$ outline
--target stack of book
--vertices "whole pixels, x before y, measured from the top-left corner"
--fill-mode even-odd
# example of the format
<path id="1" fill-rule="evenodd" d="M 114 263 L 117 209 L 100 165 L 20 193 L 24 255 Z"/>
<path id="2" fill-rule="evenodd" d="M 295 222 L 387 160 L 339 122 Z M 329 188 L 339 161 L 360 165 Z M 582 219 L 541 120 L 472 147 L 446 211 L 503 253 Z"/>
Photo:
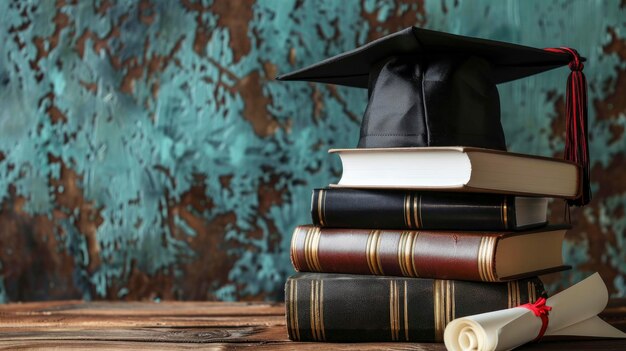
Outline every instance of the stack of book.
<path id="1" fill-rule="evenodd" d="M 565 269 L 561 252 L 567 226 L 547 224 L 548 198 L 574 198 L 580 191 L 580 168 L 575 164 L 555 159 L 476 148 L 445 147 L 357 149 L 331 150 L 342 158 L 343 172 L 340 182 L 325 189 L 313 189 L 311 212 L 314 225 L 299 226 L 294 230 L 291 245 L 291 261 L 297 273 L 288 279 L 285 290 L 287 327 L 290 339 L 298 341 L 442 341 L 444 327 L 455 318 L 507 308 L 534 301 L 545 292 L 538 275 Z"/>

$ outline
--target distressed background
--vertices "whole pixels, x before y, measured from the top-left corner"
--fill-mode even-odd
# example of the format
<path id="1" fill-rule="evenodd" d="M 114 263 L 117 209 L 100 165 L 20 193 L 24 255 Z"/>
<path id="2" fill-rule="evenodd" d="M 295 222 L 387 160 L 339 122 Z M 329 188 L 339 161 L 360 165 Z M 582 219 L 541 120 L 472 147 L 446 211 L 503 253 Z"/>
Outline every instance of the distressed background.
<path id="1" fill-rule="evenodd" d="M 316 84 L 275 82 L 272 78 L 411 25 L 541 47 L 566 45 L 577 48 L 589 58 L 585 71 L 590 85 L 591 145 L 594 199 L 590 207 L 572 210 L 573 225 L 564 252 L 574 271 L 549 277 L 552 289 L 565 286 L 599 270 L 613 295 L 626 296 L 626 134 L 626 5 L 624 1 L 286 1 L 48 1 L 5 1 L 0 1 L 0 301 L 60 299 L 281 299 L 283 282 L 292 271 L 287 254 L 291 230 L 296 224 L 308 222 L 310 190 L 337 180 L 340 169 L 337 160 L 326 155 L 327 148 L 355 146 L 366 92 Z M 565 68 L 500 87 L 504 124 L 510 150 L 559 157 L 563 150 L 565 81 L 569 70 Z M 553 204 L 552 217 L 561 218 L 563 205 Z"/>

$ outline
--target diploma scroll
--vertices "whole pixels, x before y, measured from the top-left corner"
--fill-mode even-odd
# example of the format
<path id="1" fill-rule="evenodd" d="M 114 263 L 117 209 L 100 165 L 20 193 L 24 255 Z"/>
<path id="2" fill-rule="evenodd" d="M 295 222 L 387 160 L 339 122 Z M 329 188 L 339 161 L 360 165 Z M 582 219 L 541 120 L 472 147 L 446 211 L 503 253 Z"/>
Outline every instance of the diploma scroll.
<path id="1" fill-rule="evenodd" d="M 522 307 L 508 309 L 502 310 L 455 319 L 447 325 L 444 334 L 444 341 L 448 350 L 455 351 L 492 351 L 509 350 L 534 340 L 538 335 L 542 327 L 542 320 L 529 309 Z M 626 334 L 605 322 L 597 316 L 606 306 L 608 299 L 608 292 L 599 274 L 595 273 L 579 283 L 548 299 L 546 305 L 551 307 L 548 324 L 544 336 L 573 336 L 626 338 Z"/>

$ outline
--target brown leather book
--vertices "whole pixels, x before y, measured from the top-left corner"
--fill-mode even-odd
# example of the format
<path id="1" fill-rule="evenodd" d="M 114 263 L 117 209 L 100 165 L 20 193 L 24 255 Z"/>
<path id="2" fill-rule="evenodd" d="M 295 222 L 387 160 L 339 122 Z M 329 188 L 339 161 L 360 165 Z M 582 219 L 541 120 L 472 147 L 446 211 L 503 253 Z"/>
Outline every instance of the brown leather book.
<path id="1" fill-rule="evenodd" d="M 420 341 L 441 342 L 445 326 L 453 319 L 475 314 L 514 307 L 524 303 L 533 302 L 544 293 L 542 282 L 536 277 L 504 283 L 487 283 L 463 281 L 350 275 L 313 273 L 302 273 L 291 277 L 286 281 L 285 294 L 286 315 L 289 338 L 296 341 L 362 342 L 371 341 L 390 341 L 413 342 Z"/>
<path id="2" fill-rule="evenodd" d="M 568 226 L 548 226 L 541 229 L 517 232 L 492 232 L 356 229 L 323 228 L 307 225 L 295 227 L 291 243 L 291 261 L 296 271 L 305 272 L 343 273 L 371 275 L 381 275 L 496 282 L 513 280 L 568 269 L 563 263 L 561 253 L 563 240 Z"/>

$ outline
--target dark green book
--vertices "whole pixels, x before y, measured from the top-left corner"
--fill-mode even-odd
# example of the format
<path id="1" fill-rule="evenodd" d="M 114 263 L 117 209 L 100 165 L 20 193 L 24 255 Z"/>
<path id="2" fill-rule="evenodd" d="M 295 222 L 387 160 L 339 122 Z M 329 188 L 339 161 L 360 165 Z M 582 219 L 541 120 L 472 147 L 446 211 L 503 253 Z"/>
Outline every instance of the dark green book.
<path id="1" fill-rule="evenodd" d="M 289 339 L 297 341 L 360 342 L 387 341 L 416 342 L 441 342 L 446 324 L 456 318 L 513 307 L 529 302 L 533 302 L 540 296 L 545 295 L 543 284 L 538 278 L 525 279 L 503 283 L 489 283 L 449 280 L 315 273 L 301 273 L 288 278 L 285 290 L 286 314 Z"/>

